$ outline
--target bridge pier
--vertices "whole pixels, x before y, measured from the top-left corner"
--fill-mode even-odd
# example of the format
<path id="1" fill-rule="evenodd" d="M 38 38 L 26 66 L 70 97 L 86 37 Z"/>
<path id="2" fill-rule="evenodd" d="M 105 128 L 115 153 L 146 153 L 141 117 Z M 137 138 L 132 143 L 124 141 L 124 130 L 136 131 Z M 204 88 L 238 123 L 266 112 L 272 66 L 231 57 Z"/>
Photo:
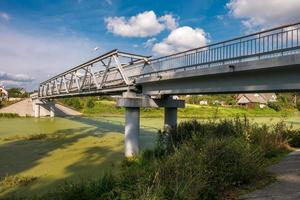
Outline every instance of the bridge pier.
<path id="1" fill-rule="evenodd" d="M 176 129 L 177 125 L 177 107 L 171 108 L 165 107 L 164 110 L 164 131 L 169 132 L 174 129 Z"/>
<path id="2" fill-rule="evenodd" d="M 125 156 L 128 157 L 132 157 L 138 154 L 139 152 L 140 144 L 139 144 L 140 124 L 140 108 L 138 107 L 130 107 L 132 108 L 127 107 L 125 110 Z"/>
<path id="3" fill-rule="evenodd" d="M 140 96 L 135 96 L 137 94 L 125 92 L 122 98 L 118 99 L 117 103 L 117 107 L 125 107 L 125 157 L 133 157 L 138 155 L 140 147 L 139 137 L 140 133 L 140 108 L 151 107 L 149 108 L 165 107 L 165 114 L 164 129 L 169 132 L 172 129 L 176 128 L 177 122 L 177 108 L 183 108 L 185 103 L 183 100 L 175 100 L 171 98 L 157 99 L 153 99 L 148 97 Z"/>

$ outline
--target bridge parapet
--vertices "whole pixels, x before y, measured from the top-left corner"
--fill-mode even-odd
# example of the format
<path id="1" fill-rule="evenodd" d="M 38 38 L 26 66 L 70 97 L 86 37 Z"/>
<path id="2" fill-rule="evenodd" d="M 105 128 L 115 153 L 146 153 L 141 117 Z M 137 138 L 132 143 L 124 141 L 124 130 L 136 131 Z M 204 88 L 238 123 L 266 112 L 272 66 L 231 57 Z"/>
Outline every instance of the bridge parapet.
<path id="1" fill-rule="evenodd" d="M 152 59 L 150 63 L 143 71 L 140 77 L 159 76 L 163 76 L 171 72 L 183 71 L 190 70 L 215 67 L 225 65 L 232 65 L 234 64 L 248 61 L 259 60 L 293 54 L 300 53 L 300 23 L 295 23 L 267 30 L 221 42 L 193 49 L 158 58 Z"/>

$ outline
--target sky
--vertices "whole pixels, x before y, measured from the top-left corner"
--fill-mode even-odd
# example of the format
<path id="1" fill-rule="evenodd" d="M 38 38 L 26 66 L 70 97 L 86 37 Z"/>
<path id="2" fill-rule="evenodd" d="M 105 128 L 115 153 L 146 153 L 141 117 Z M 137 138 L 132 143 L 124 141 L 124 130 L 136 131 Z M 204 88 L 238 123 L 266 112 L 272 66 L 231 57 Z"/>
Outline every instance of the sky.
<path id="1" fill-rule="evenodd" d="M 157 57 L 213 43 L 269 28 L 300 21 L 300 0 L 183 0 L 43 0 L 0 0 L 0 83 L 7 87 L 23 87 L 30 91 L 38 88 L 39 83 L 53 76 L 92 58 L 114 49 Z"/>

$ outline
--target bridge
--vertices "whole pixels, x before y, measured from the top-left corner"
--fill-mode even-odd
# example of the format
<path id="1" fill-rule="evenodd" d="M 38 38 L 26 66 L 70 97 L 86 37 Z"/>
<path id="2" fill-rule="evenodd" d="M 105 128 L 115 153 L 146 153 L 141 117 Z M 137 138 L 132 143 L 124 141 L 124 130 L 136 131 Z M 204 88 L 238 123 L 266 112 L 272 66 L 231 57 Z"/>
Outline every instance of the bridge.
<path id="1" fill-rule="evenodd" d="M 125 115 L 125 156 L 129 157 L 137 154 L 139 150 L 139 113 L 141 107 L 165 107 L 165 129 L 169 130 L 176 127 L 177 121 L 177 108 L 184 108 L 184 101 L 172 99 L 172 95 L 249 92 L 273 92 L 300 91 L 300 22 L 271 29 L 225 41 L 158 58 L 151 57 L 114 50 L 109 52 L 40 83 L 37 96 L 32 98 L 36 100 L 35 106 L 36 116 L 39 117 L 39 105 L 46 102 L 50 104 L 50 111 L 53 104 L 51 100 L 58 98 L 99 95 L 121 95 L 117 102 L 117 106 L 126 108 Z"/>

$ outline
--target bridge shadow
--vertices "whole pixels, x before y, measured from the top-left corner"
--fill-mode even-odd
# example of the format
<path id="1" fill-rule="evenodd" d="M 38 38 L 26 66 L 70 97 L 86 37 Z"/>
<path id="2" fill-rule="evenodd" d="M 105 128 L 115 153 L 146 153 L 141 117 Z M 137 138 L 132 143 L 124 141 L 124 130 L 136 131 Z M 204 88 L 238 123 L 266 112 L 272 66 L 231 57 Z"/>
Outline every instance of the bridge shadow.
<path id="1" fill-rule="evenodd" d="M 41 139 L 23 139 L 0 142 L 0 179 L 7 175 L 12 176 L 18 175 L 27 176 L 33 176 L 37 172 L 37 180 L 26 186 L 22 187 L 16 187 L 8 190 L 0 191 L 0 199 L 14 195 L 18 196 L 21 195 L 29 196 L 32 194 L 41 194 L 54 188 L 68 180 L 84 179 L 102 175 L 106 170 L 114 171 L 118 169 L 117 167 L 123 158 L 123 150 L 124 146 L 123 137 L 124 127 L 123 123 L 109 120 L 78 117 L 71 117 L 67 119 L 88 125 L 88 127 L 58 130 L 51 135 L 59 136 Z M 154 130 L 141 129 L 141 148 L 144 149 L 153 147 L 154 142 L 156 135 Z"/>

